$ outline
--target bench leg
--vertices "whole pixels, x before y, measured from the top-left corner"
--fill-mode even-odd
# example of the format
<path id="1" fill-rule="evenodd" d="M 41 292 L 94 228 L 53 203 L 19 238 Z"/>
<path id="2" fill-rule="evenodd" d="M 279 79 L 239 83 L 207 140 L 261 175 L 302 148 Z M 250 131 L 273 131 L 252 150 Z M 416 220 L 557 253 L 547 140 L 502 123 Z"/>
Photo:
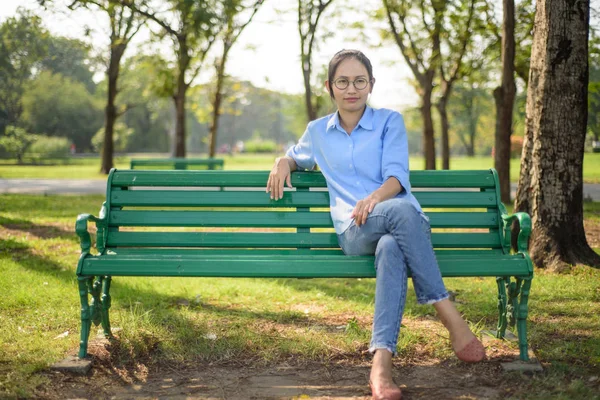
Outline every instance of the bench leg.
<path id="1" fill-rule="evenodd" d="M 508 323 L 511 327 L 515 327 L 515 323 L 517 319 L 517 316 L 519 308 L 518 306 L 519 294 L 520 294 L 523 281 L 521 278 L 516 278 L 516 282 L 513 282 L 509 279 L 507 282 L 508 297 L 507 312 Z"/>
<path id="2" fill-rule="evenodd" d="M 87 349 L 91 323 L 91 312 L 88 300 L 88 287 L 92 285 L 93 278 L 87 277 L 78 277 L 78 283 L 81 306 L 81 326 L 80 347 L 78 356 L 81 360 L 87 356 Z"/>
<path id="3" fill-rule="evenodd" d="M 496 278 L 498 290 L 498 307 L 499 317 L 496 334 L 496 338 L 504 338 L 507 325 L 507 303 L 506 290 L 505 286 L 507 285 L 505 277 L 498 277 Z"/>
<path id="4" fill-rule="evenodd" d="M 520 355 L 520 359 L 524 361 L 529 361 L 528 353 L 527 330 L 528 305 L 528 301 L 532 278 L 524 279 L 524 281 L 521 290 L 520 300 L 517 313 L 517 325 L 519 341 Z"/>
<path id="5" fill-rule="evenodd" d="M 102 319 L 102 313 L 100 295 L 102 287 L 102 282 L 103 278 L 99 276 L 94 279 L 91 288 L 90 292 L 92 297 L 90 304 L 91 316 L 91 322 L 96 326 L 100 324 Z"/>
<path id="6" fill-rule="evenodd" d="M 504 338 L 507 325 L 514 328 L 516 324 L 519 342 L 520 359 L 523 361 L 529 361 L 528 353 L 527 330 L 528 302 L 531 279 L 516 278 L 513 282 L 510 277 L 497 277 L 498 293 L 498 303 L 499 317 L 498 328 L 496 334 L 496 338 Z"/>
<path id="7" fill-rule="evenodd" d="M 103 281 L 102 294 L 101 300 L 102 308 L 102 325 L 105 337 L 108 338 L 112 337 L 109 316 L 109 310 L 111 306 L 111 298 L 110 294 L 111 276 L 105 276 Z"/>

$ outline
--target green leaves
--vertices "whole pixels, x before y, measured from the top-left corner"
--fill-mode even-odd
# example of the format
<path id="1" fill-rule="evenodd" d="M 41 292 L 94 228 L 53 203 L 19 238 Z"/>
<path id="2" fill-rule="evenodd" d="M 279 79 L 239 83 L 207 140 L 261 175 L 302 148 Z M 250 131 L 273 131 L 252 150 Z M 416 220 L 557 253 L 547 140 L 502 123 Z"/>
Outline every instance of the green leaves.
<path id="1" fill-rule="evenodd" d="M 50 136 L 64 136 L 70 138 L 76 145 L 79 151 L 91 149 L 91 138 L 102 125 L 102 106 L 99 100 L 89 93 L 82 83 L 73 81 L 59 74 L 53 74 L 49 72 L 43 72 L 28 85 L 23 97 L 23 123 L 33 132 L 46 134 Z"/>
<path id="2" fill-rule="evenodd" d="M 29 11 L 19 7 L 16 17 L 7 18 L 0 26 L 0 133 L 2 133 L 7 125 L 16 125 L 22 115 L 21 97 L 27 81 L 34 74 L 34 67 L 39 66 L 42 59 L 47 53 L 48 40 L 48 34 L 41 22 L 41 18 Z"/>
<path id="3" fill-rule="evenodd" d="M 16 158 L 20 164 L 24 155 L 29 146 L 36 141 L 37 137 L 34 135 L 27 133 L 24 129 L 12 126 L 6 127 L 5 135 L 0 136 L 0 148 L 5 152 L 12 157 Z"/>

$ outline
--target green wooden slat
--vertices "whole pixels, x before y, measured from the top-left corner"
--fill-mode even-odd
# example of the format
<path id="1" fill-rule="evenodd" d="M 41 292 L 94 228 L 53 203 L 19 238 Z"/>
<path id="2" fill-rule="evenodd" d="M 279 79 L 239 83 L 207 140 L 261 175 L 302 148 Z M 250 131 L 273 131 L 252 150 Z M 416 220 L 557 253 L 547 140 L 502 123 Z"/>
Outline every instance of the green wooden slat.
<path id="1" fill-rule="evenodd" d="M 497 199 L 495 193 L 481 192 L 415 192 L 413 193 L 423 208 L 448 208 L 452 207 L 457 208 L 497 208 Z"/>
<path id="2" fill-rule="evenodd" d="M 159 186 L 163 187 L 192 186 L 205 186 L 212 187 L 216 186 L 235 187 L 250 187 L 265 188 L 268 180 L 269 171 L 178 171 L 119 170 L 115 170 L 112 176 L 112 186 L 121 187 L 134 186 Z M 319 173 L 294 173 L 292 176 L 292 185 L 296 187 L 327 187 L 323 176 Z"/>
<path id="3" fill-rule="evenodd" d="M 298 255 L 301 253 L 296 249 L 269 249 L 211 248 L 136 248 L 109 248 L 110 254 L 114 253 L 124 258 L 129 257 L 136 257 L 142 255 L 150 255 L 159 258 L 171 257 L 175 255 L 179 257 L 213 255 L 222 255 L 226 256 L 233 255 L 244 255 L 248 257 L 272 255 Z M 484 263 L 486 259 L 493 259 L 503 255 L 502 249 L 435 249 L 436 257 L 442 257 L 446 259 L 470 257 L 477 257 Z M 304 248 L 301 255 L 343 255 L 342 249 L 312 249 Z"/>
<path id="4" fill-rule="evenodd" d="M 437 171 L 411 171 L 410 176 L 410 180 L 412 188 L 430 187 L 433 188 L 451 188 L 456 187 L 461 188 L 494 188 L 495 184 L 494 177 L 491 170 L 453 170 L 449 171 L 445 170 L 439 170 Z"/>
<path id="5" fill-rule="evenodd" d="M 179 211 L 165 210 L 160 212 L 143 210 L 121 211 L 116 210 L 110 213 L 109 226 L 172 227 L 176 226 L 187 227 L 317 227 L 323 228 L 332 227 L 332 220 L 328 211 L 304 213 L 298 212 L 268 212 L 246 211 Z M 496 213 L 478 213 L 438 212 L 429 214 L 431 227 L 436 228 L 496 228 L 498 223 Z"/>
<path id="6" fill-rule="evenodd" d="M 308 191 L 298 192 L 291 191 L 285 192 L 283 198 L 279 200 L 271 200 L 267 193 L 260 191 L 208 191 L 174 190 L 165 191 L 151 190 L 126 190 L 122 191 L 111 191 L 111 206 L 143 206 L 192 207 L 196 206 L 209 207 L 329 207 L 329 196 L 327 192 Z M 497 206 L 495 193 L 483 192 L 416 192 L 415 196 L 422 207 L 435 208 L 493 208 Z"/>
<path id="7" fill-rule="evenodd" d="M 301 233 L 229 232 L 170 232 L 166 234 L 162 232 L 116 232 L 108 234 L 108 246 L 144 246 L 167 247 L 232 247 L 247 248 L 258 247 L 267 248 L 290 247 L 339 247 L 335 233 Z"/>
<path id="8" fill-rule="evenodd" d="M 230 256 L 217 256 L 161 258 L 145 256 L 123 258 L 118 256 L 90 257 L 83 261 L 81 275 L 144 276 L 192 276 L 215 277 L 371 277 L 375 276 L 373 256 L 313 256 L 278 256 L 270 255 L 262 257 Z M 529 276 L 527 262 L 521 257 L 507 255 L 486 261 L 485 269 L 481 265 L 482 259 L 478 257 L 448 258 L 439 257 L 440 269 L 444 277 L 465 276 Z"/>
<path id="9" fill-rule="evenodd" d="M 185 227 L 196 227 L 200 226 L 215 227 L 319 227 L 323 228 L 332 227 L 331 215 L 328 211 L 306 213 L 288 212 L 230 211 L 226 212 L 212 211 L 148 211 L 136 210 L 134 211 L 113 211 L 110 215 L 109 225 L 122 226 L 137 226 L 170 227 L 176 226 Z"/>
<path id="10" fill-rule="evenodd" d="M 191 247 L 238 247 L 245 248 L 258 247 L 267 248 L 290 247 L 339 247 L 335 233 L 317 233 L 229 232 L 110 232 L 108 236 L 108 247 L 117 246 Z M 495 233 L 434 233 L 432 235 L 432 243 L 435 248 L 497 248 L 501 247 L 499 236 Z"/>
<path id="11" fill-rule="evenodd" d="M 501 244 L 499 236 L 497 233 L 438 233 L 434 232 L 432 235 L 432 243 L 434 248 L 500 248 Z"/>
<path id="12" fill-rule="evenodd" d="M 430 212 L 425 214 L 430 218 L 430 224 L 432 228 L 498 228 L 498 214 L 494 212 Z"/>
<path id="13" fill-rule="evenodd" d="M 275 249 L 255 248 L 251 249 L 231 248 L 162 248 L 132 248 L 125 247 L 121 248 L 109 248 L 111 254 L 116 254 L 120 257 L 124 258 L 131 257 L 135 258 L 141 255 L 151 255 L 158 258 L 166 258 L 176 256 L 180 257 L 195 256 L 195 257 L 208 255 L 212 256 L 219 255 L 229 256 L 234 255 L 243 255 L 248 257 L 259 256 L 299 255 L 299 249 Z M 302 248 L 302 255 L 343 255 L 342 249 L 317 248 L 319 249 Z"/>
<path id="14" fill-rule="evenodd" d="M 112 186 L 195 186 L 266 187 L 269 171 L 147 171 L 115 170 L 112 177 Z M 491 171 L 454 171 L 412 171 L 410 175 L 411 186 L 414 188 L 427 187 L 439 188 L 444 187 L 483 188 L 495 188 L 493 175 Z M 292 176 L 292 184 L 296 187 L 326 187 L 325 180 L 320 172 L 294 172 Z"/>
<path id="15" fill-rule="evenodd" d="M 272 201 L 267 193 L 260 191 L 205 191 L 199 192 L 195 191 L 175 190 L 169 192 L 146 190 L 132 190 L 130 191 L 113 191 L 111 195 L 111 205 L 116 206 L 145 206 L 192 207 L 196 206 L 211 207 L 329 207 L 329 197 L 327 192 L 286 192 L 283 199 Z"/>

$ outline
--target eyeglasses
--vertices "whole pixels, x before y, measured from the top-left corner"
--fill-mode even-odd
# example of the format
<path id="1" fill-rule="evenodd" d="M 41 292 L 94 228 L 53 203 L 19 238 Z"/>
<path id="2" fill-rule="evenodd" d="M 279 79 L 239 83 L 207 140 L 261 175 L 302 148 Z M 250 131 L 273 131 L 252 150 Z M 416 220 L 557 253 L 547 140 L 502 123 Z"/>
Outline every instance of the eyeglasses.
<path id="1" fill-rule="evenodd" d="M 371 81 L 365 78 L 358 78 L 353 81 L 350 81 L 346 78 L 342 77 L 333 81 L 334 84 L 336 88 L 340 90 L 344 90 L 348 87 L 351 82 L 357 90 L 362 90 L 366 88 L 370 82 Z"/>

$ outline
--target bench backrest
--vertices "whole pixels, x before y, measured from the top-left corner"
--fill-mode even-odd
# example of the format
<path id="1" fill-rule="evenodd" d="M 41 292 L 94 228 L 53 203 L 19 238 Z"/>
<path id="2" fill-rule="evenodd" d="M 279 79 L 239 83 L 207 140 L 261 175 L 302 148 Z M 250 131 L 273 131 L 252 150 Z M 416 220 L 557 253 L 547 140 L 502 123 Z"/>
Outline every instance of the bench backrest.
<path id="1" fill-rule="evenodd" d="M 208 158 L 155 158 L 153 159 L 132 159 L 130 162 L 130 168 L 133 169 L 144 167 L 156 169 L 174 169 L 178 170 L 195 169 L 207 169 L 211 170 L 216 169 L 223 169 L 224 163 L 224 159 Z"/>
<path id="2" fill-rule="evenodd" d="M 273 201 L 265 191 L 268 175 L 267 171 L 182 171 L 114 170 L 109 174 L 105 207 L 108 222 L 107 229 L 101 233 L 108 249 L 117 247 L 210 248 L 227 250 L 255 248 L 301 251 L 308 254 L 325 250 L 340 252 L 329 212 L 329 197 L 323 176 L 318 172 L 297 172 L 292 175 L 293 190 L 286 189 L 282 200 Z M 490 252 L 508 252 L 509 243 L 502 243 L 500 211 L 504 211 L 499 199 L 497 174 L 494 169 L 481 171 L 413 171 L 410 178 L 414 193 L 430 220 L 433 229 L 432 238 L 434 247 L 438 249 L 467 249 Z"/>

